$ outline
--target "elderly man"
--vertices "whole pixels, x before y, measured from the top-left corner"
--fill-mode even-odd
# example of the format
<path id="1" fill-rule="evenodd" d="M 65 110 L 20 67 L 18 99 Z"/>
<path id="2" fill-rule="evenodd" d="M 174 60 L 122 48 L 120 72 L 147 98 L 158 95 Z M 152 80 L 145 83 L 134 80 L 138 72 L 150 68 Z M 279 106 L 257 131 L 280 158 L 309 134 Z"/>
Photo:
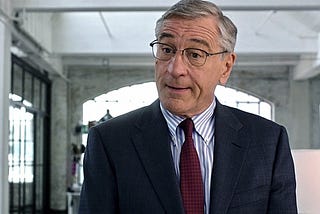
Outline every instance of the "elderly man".
<path id="1" fill-rule="evenodd" d="M 163 213 L 180 214 L 184 213 L 191 214 L 227 214 L 297 213 L 296 202 L 294 169 L 286 131 L 284 127 L 255 115 L 221 105 L 214 95 L 215 89 L 218 84 L 226 85 L 236 58 L 234 51 L 237 29 L 230 19 L 225 16 L 217 6 L 209 2 L 198 0 L 183 0 L 172 6 L 157 22 L 155 33 L 156 39 L 150 43 L 155 59 L 155 76 L 159 99 L 149 106 L 134 111 L 108 121 L 90 129 L 84 163 L 84 181 L 81 194 L 79 213 L 101 214 L 105 213 L 152 214 Z"/>

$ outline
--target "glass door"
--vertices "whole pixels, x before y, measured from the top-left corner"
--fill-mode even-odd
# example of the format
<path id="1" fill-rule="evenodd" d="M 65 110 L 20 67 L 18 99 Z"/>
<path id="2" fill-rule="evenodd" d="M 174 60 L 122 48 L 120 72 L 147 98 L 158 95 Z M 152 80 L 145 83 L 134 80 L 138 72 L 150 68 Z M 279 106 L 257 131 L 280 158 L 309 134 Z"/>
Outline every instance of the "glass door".
<path id="1" fill-rule="evenodd" d="M 9 140 L 8 145 L 9 149 L 8 158 L 9 171 L 8 175 L 9 189 L 10 214 L 44 214 L 49 213 L 50 193 L 49 185 L 50 181 L 50 91 L 51 83 L 46 74 L 34 68 L 22 60 L 12 55 L 12 61 L 11 92 L 9 95 L 10 104 L 9 117 Z"/>

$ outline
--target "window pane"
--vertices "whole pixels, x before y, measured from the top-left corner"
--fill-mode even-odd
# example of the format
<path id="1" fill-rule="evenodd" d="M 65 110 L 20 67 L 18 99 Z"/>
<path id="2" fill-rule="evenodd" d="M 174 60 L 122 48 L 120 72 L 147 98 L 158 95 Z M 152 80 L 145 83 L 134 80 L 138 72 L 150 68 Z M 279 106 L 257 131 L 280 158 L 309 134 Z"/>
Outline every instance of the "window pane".
<path id="1" fill-rule="evenodd" d="M 22 68 L 18 65 L 17 64 L 13 64 L 13 70 L 14 70 L 12 78 L 13 78 L 13 89 L 12 94 L 18 95 L 20 96 L 20 100 L 15 100 L 17 101 L 21 101 L 21 97 L 23 96 L 23 87 L 22 89 L 23 83 L 23 72 Z"/>
<path id="2" fill-rule="evenodd" d="M 25 73 L 25 78 L 24 82 L 25 80 L 24 89 L 24 98 L 27 102 L 28 101 L 27 105 L 31 105 L 32 106 L 33 97 L 32 84 L 32 77 L 30 73 L 26 72 Z"/>
<path id="3" fill-rule="evenodd" d="M 259 104 L 256 102 L 239 102 L 238 105 L 238 109 L 240 109 L 244 111 L 249 112 L 254 114 L 259 115 Z"/>
<path id="4" fill-rule="evenodd" d="M 266 118 L 268 119 L 272 119 L 272 114 L 271 116 L 272 112 L 271 105 L 265 102 L 261 102 L 260 105 L 260 114 L 261 116 Z"/>
<path id="5" fill-rule="evenodd" d="M 33 103 L 35 108 L 40 108 L 41 94 L 41 82 L 38 80 L 40 79 L 34 78 L 34 103 Z"/>
<path id="6" fill-rule="evenodd" d="M 46 110 L 46 104 L 47 96 L 46 98 L 47 89 L 44 83 L 42 83 L 41 88 L 41 102 L 40 100 L 41 104 L 41 110 L 45 112 Z"/>

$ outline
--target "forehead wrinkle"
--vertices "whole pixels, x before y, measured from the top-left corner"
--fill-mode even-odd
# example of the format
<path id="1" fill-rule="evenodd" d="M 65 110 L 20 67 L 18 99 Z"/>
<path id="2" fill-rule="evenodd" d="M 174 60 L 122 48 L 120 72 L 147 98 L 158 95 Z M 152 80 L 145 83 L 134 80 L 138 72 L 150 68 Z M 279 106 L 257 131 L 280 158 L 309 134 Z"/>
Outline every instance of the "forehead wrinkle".
<path id="1" fill-rule="evenodd" d="M 190 40 L 190 41 L 201 44 L 209 48 L 210 48 L 210 46 L 208 42 L 204 40 L 195 38 L 188 39 Z"/>
<path id="2" fill-rule="evenodd" d="M 216 27 L 208 27 L 206 23 L 203 27 L 203 25 L 197 25 L 197 23 L 193 20 L 189 20 L 169 19 L 171 20 L 166 20 L 166 21 L 162 27 L 162 32 L 160 32 L 158 38 L 159 40 L 167 38 L 169 39 L 172 38 L 172 39 L 185 38 L 185 42 L 192 42 L 206 47 L 210 49 L 215 48 L 213 47 L 218 46 L 215 43 L 217 39 L 215 38 L 219 37 Z M 184 37 L 185 33 L 190 34 L 194 34 L 189 36 L 189 38 Z M 178 27 L 174 26 L 176 23 Z"/>

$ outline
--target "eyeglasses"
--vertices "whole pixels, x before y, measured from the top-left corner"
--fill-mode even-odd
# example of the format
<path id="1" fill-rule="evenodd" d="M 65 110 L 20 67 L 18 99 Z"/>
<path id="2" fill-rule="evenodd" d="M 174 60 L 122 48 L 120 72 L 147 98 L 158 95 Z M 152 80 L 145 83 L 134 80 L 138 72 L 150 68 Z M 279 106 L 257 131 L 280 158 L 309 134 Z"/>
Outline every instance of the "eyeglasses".
<path id="1" fill-rule="evenodd" d="M 177 51 L 181 51 L 183 56 L 185 56 L 190 64 L 198 67 L 204 65 L 208 56 L 212 56 L 220 54 L 226 53 L 229 51 L 224 51 L 213 53 L 209 53 L 201 49 L 193 48 L 186 48 L 182 50 L 178 50 L 175 48 L 167 44 L 159 42 L 156 40 L 152 42 L 151 41 L 150 45 L 152 48 L 153 56 L 157 59 L 164 61 L 167 61 L 171 59 L 175 55 Z"/>

